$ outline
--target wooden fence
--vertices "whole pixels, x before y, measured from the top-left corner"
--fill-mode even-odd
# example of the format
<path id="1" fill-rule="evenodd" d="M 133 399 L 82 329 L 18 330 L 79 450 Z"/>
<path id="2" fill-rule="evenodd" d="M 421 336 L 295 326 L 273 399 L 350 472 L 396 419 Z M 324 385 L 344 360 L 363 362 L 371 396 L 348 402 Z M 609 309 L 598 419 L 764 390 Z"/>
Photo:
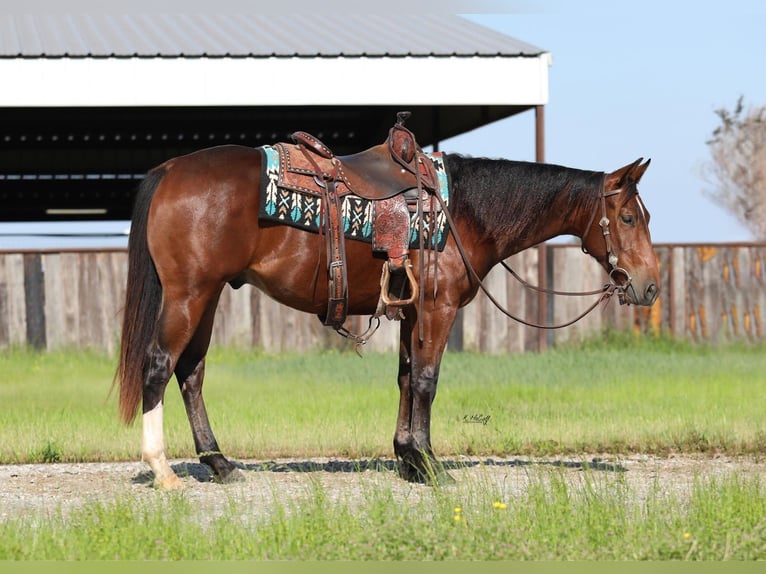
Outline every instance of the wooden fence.
<path id="1" fill-rule="evenodd" d="M 449 349 L 495 353 L 534 351 L 595 333 L 606 327 L 670 334 L 675 337 L 717 343 L 734 340 L 763 341 L 766 304 L 764 273 L 766 266 L 766 244 L 672 245 L 656 245 L 661 267 L 661 296 L 651 309 L 618 305 L 616 300 L 570 327 L 552 332 L 526 327 L 503 316 L 482 293 L 462 311 L 450 336 Z M 98 251 L 70 251 L 0 252 L 0 348 L 22 344 L 46 349 L 69 348 L 91 348 L 114 354 L 119 344 L 119 334 L 128 256 L 123 249 Z M 247 285 L 239 290 L 225 289 L 220 301 L 212 344 L 261 348 L 270 352 L 346 346 L 346 342 L 312 316 L 283 307 Z M 604 272 L 574 244 L 548 244 L 527 250 L 509 259 L 509 265 L 530 282 L 551 288 L 572 291 L 595 289 L 607 281 Z M 499 266 L 491 272 L 486 282 L 494 296 L 516 314 L 538 322 L 559 323 L 576 316 L 594 300 L 541 295 L 523 288 Z M 398 324 L 385 320 L 367 348 L 373 351 L 393 351 L 398 349 Z M 348 323 L 353 330 L 363 330 L 368 318 L 354 316 Z"/>

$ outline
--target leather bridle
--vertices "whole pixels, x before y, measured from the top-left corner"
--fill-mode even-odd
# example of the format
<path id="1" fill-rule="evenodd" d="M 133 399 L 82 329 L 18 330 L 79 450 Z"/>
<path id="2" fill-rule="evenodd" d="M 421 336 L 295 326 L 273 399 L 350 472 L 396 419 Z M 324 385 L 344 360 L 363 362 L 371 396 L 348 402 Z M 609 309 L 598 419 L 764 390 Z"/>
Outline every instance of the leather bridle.
<path id="1" fill-rule="evenodd" d="M 609 227 L 610 223 L 606 209 L 606 198 L 623 192 L 624 188 L 605 192 L 605 186 L 606 174 L 603 174 L 598 201 L 590 218 L 582 238 L 588 232 L 593 224 L 600 205 L 602 216 L 599 222 L 606 245 L 606 256 L 609 267 L 609 283 L 604 285 L 601 289 L 584 292 L 571 292 L 548 289 L 532 285 L 524 280 L 503 261 L 501 263 L 505 269 L 525 287 L 539 292 L 556 295 L 575 296 L 601 295 L 594 303 L 578 316 L 561 324 L 545 325 L 528 321 L 511 313 L 495 299 L 471 265 L 458 235 L 447 206 L 443 204 L 441 197 L 437 196 L 437 200 L 442 202 L 442 208 L 462 259 L 469 274 L 492 303 L 505 315 L 514 320 L 527 326 L 550 330 L 563 328 L 571 325 L 583 318 L 596 308 L 602 301 L 605 305 L 616 291 L 620 302 L 626 303 L 625 292 L 628 288 L 632 288 L 632 278 L 626 270 L 618 266 L 619 258 L 613 249 Z M 624 285 L 619 285 L 614 278 L 615 273 L 621 273 L 628 279 Z M 583 244 L 582 249 L 584 253 L 589 253 Z"/>
<path id="2" fill-rule="evenodd" d="M 608 276 L 610 281 L 599 289 L 585 292 L 572 292 L 549 289 L 530 284 L 520 276 L 504 261 L 499 262 L 505 269 L 526 288 L 548 294 L 570 296 L 584 296 L 601 295 L 597 300 L 578 316 L 561 324 L 549 325 L 538 324 L 516 316 L 509 311 L 494 298 L 469 261 L 448 208 L 439 194 L 434 196 L 439 203 L 462 259 L 470 276 L 493 304 L 506 316 L 526 326 L 550 330 L 563 328 L 572 325 L 587 315 L 602 303 L 606 304 L 616 291 L 621 305 L 626 303 L 625 292 L 628 288 L 632 288 L 632 278 L 628 271 L 618 265 L 619 258 L 612 245 L 610 223 L 606 207 L 606 198 L 622 193 L 626 188 L 621 188 L 607 192 L 605 190 L 606 174 L 603 174 L 597 203 L 581 237 L 584 238 L 590 230 L 601 206 L 601 218 L 598 223 L 606 244 L 606 259 L 609 266 Z M 360 346 L 365 344 L 375 331 L 378 325 L 373 326 L 374 315 L 370 320 L 370 327 L 363 336 L 353 336 L 357 346 L 357 353 Z M 627 278 L 626 284 L 620 285 L 616 282 L 614 275 L 619 273 Z M 583 243 L 581 248 L 584 253 L 589 254 Z"/>
<path id="3" fill-rule="evenodd" d="M 591 216 L 583 234 L 583 243 L 581 248 L 583 253 L 590 254 L 584 244 L 584 238 L 592 226 L 598 211 L 600 204 L 602 216 L 598 223 L 605 241 L 606 247 L 606 259 L 609 268 L 608 273 L 610 281 L 613 286 L 613 290 L 617 291 L 620 304 L 626 304 L 625 293 L 632 285 L 632 277 L 628 271 L 624 268 L 619 266 L 619 258 L 612 245 L 610 226 L 610 220 L 607 214 L 606 205 L 606 198 L 612 196 L 621 194 L 625 188 L 620 188 L 607 192 L 605 190 L 605 175 L 604 175 L 599 196 L 599 200 Z M 621 274 L 627 279 L 623 285 L 618 284 L 614 276 L 616 274 Z"/>

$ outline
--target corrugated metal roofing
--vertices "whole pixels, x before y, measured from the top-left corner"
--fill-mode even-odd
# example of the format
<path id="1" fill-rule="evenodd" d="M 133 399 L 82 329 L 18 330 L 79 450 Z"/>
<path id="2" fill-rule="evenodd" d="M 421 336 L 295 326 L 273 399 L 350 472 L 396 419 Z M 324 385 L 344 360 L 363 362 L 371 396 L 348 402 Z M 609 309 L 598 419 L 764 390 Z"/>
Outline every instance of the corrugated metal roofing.
<path id="1" fill-rule="evenodd" d="M 410 18 L 365 14 L 350 14 L 342 18 L 317 14 L 263 15 L 237 13 L 227 14 L 0 14 L 0 58 L 120 57 L 332 57 L 475 56 L 496 57 L 538 56 L 546 51 L 455 15 L 433 15 L 417 14 Z"/>

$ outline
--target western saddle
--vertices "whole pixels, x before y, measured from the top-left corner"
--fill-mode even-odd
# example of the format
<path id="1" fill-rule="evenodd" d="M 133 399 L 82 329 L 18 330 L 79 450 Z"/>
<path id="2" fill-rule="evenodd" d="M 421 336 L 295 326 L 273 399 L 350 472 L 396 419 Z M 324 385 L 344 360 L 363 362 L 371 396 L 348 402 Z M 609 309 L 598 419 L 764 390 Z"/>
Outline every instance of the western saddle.
<path id="1" fill-rule="evenodd" d="M 383 266 L 381 281 L 381 296 L 375 318 L 385 314 L 390 318 L 398 317 L 402 308 L 414 302 L 421 294 L 409 257 L 410 233 L 410 213 L 417 210 L 420 222 L 420 248 L 423 249 L 423 214 L 434 210 L 433 194 L 438 192 L 438 182 L 433 165 L 417 143 L 414 134 L 403 125 L 411 113 L 400 112 L 384 143 L 353 155 L 337 156 L 317 138 L 305 132 L 296 132 L 291 136 L 295 144 L 274 144 L 280 151 L 279 187 L 321 197 L 323 215 L 321 231 L 326 238 L 329 290 L 327 313 L 319 318 L 340 332 L 347 316 L 348 286 L 342 211 L 342 198 L 349 193 L 375 202 L 375 217 L 373 223 L 373 250 L 387 253 L 388 259 Z"/>

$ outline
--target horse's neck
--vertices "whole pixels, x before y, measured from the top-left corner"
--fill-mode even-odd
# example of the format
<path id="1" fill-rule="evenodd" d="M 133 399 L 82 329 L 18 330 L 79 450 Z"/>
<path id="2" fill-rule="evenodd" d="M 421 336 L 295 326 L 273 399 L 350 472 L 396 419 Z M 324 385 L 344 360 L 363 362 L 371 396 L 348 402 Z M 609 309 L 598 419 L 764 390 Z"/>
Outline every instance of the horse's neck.
<path id="1" fill-rule="evenodd" d="M 583 176 L 582 170 L 554 167 L 558 172 L 561 181 L 575 182 L 579 190 L 574 194 L 570 194 L 572 183 L 551 183 L 552 188 L 534 187 L 536 174 L 542 176 L 547 166 L 521 164 L 514 162 L 496 163 L 500 169 L 501 179 L 505 178 L 507 190 L 486 190 L 470 181 L 463 181 L 464 191 L 474 197 L 483 193 L 494 194 L 494 203 L 474 205 L 471 216 L 477 220 L 468 224 L 484 230 L 482 242 L 493 245 L 493 253 L 488 262 L 490 267 L 519 252 L 538 244 L 562 235 L 580 235 L 585 229 L 590 212 L 591 199 L 598 191 Z M 519 171 L 526 171 L 522 177 L 530 181 L 525 185 L 518 185 Z"/>
<path id="2" fill-rule="evenodd" d="M 566 216 L 566 198 L 557 197 L 556 202 L 547 210 L 539 213 L 536 221 L 526 228 L 524 233 L 516 237 L 511 237 L 505 246 L 501 246 L 498 251 L 500 259 L 504 259 L 519 252 L 559 236 L 572 233 L 573 228 Z"/>

